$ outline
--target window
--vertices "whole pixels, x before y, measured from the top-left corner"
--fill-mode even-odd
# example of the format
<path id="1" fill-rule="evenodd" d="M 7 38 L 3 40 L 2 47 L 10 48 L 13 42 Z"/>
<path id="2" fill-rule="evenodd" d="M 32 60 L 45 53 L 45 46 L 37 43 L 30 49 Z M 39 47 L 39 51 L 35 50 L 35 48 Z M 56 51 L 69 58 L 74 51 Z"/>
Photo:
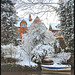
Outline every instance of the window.
<path id="1" fill-rule="evenodd" d="M 20 39 L 20 35 L 18 33 L 18 39 Z"/>
<path id="2" fill-rule="evenodd" d="M 25 27 L 25 24 L 22 24 L 21 27 Z"/>
<path id="3" fill-rule="evenodd" d="M 27 33 L 27 31 L 24 31 L 24 33 Z"/>
<path id="4" fill-rule="evenodd" d="M 20 28 L 17 29 L 20 30 Z"/>

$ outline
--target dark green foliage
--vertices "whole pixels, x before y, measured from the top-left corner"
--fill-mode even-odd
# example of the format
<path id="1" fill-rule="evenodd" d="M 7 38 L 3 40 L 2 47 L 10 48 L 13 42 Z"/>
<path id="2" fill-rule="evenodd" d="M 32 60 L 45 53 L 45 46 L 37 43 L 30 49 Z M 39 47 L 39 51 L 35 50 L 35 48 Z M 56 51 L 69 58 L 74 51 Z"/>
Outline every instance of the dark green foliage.
<path id="1" fill-rule="evenodd" d="M 66 3 L 65 4 L 62 0 L 60 7 L 61 13 L 60 11 L 60 16 L 61 28 L 63 32 L 65 41 L 67 48 L 67 50 L 72 51 L 70 50 L 74 50 L 74 0 L 70 0 Z"/>
<path id="2" fill-rule="evenodd" d="M 15 45 L 16 35 L 16 27 L 13 25 L 16 24 L 16 19 L 17 21 L 16 16 L 17 18 L 16 13 L 14 9 L 14 5 L 11 0 L 1 0 L 1 44 L 5 44 L 14 43 Z"/>

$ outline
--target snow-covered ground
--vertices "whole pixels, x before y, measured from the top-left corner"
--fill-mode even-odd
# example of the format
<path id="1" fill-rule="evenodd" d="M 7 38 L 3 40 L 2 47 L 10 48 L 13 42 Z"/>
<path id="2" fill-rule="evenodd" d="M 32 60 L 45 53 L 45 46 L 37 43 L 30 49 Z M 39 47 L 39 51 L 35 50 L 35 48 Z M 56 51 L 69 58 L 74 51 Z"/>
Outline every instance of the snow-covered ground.
<path id="1" fill-rule="evenodd" d="M 7 45 L 3 45 L 1 46 L 2 48 L 2 53 L 4 53 L 4 57 L 8 58 L 9 57 L 19 59 L 20 61 L 15 63 L 15 64 L 19 64 L 19 65 L 23 66 L 27 65 L 25 66 L 37 66 L 37 64 L 33 62 L 30 60 L 29 61 L 29 56 L 27 54 L 24 50 L 22 50 L 20 46 L 14 46 L 11 44 Z M 56 63 L 60 63 L 61 65 L 61 62 L 68 62 L 66 61 L 70 58 L 71 54 L 72 53 L 68 53 L 62 52 L 58 53 L 57 55 L 52 53 L 53 52 L 48 52 L 53 54 L 50 54 L 50 58 L 48 59 L 53 60 L 54 64 Z M 39 50 L 35 50 L 36 48 L 32 51 L 32 53 L 36 52 L 34 53 L 36 54 L 34 59 L 33 60 L 37 59 L 37 61 L 41 60 L 40 59 L 38 55 L 38 52 L 40 56 L 41 55 L 43 54 L 43 50 L 42 48 L 43 47 L 44 48 L 43 46 L 44 46 L 44 44 L 41 48 L 40 47 L 39 49 Z M 46 48 L 48 49 L 48 47 L 45 47 Z M 41 51 L 40 49 L 42 49 Z M 12 53 L 11 54 L 11 52 L 12 52 Z M 36 57 L 37 55 L 37 58 Z M 48 57 L 49 57 L 49 56 L 48 55 Z"/>
<path id="2" fill-rule="evenodd" d="M 4 45 L 0 46 L 2 47 L 2 53 L 4 53 L 4 57 L 6 58 L 10 58 L 8 57 L 19 59 L 21 61 L 14 63 L 16 64 L 18 64 L 22 66 L 28 65 L 26 66 L 36 66 L 38 65 L 33 62 L 31 60 L 29 64 L 29 56 L 24 52 L 25 51 L 21 49 L 20 46 L 16 46 L 16 47 L 11 44 L 8 45 Z M 11 52 L 12 52 L 12 53 L 11 54 Z"/>

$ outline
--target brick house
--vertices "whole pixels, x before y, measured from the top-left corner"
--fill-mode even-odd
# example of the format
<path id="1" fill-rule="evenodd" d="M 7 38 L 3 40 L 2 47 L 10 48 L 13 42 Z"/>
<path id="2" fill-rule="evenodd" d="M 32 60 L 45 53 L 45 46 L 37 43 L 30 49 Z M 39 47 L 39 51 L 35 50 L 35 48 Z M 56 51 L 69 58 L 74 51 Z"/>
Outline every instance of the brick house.
<path id="1" fill-rule="evenodd" d="M 65 51 L 66 45 L 64 39 L 63 40 L 64 37 L 60 28 L 59 29 L 60 24 L 56 23 L 53 23 L 49 25 L 49 30 L 53 32 L 56 39 L 57 40 L 59 40 L 60 47 L 65 50 L 63 51 Z"/>
<path id="2" fill-rule="evenodd" d="M 29 13 L 29 18 L 21 19 L 23 20 L 19 21 L 17 25 L 15 25 L 17 28 L 17 40 L 21 40 L 22 38 L 22 34 L 27 33 L 28 29 L 31 25 L 32 24 L 36 24 L 41 22 L 38 16 L 34 19 L 32 19 L 30 14 Z"/>
<path id="3" fill-rule="evenodd" d="M 60 38 L 61 40 L 63 37 L 64 36 L 60 33 L 62 32 L 60 28 L 59 29 L 59 24 L 57 23 L 51 23 L 49 26 L 49 30 L 53 32 L 55 37 L 58 39 Z"/>

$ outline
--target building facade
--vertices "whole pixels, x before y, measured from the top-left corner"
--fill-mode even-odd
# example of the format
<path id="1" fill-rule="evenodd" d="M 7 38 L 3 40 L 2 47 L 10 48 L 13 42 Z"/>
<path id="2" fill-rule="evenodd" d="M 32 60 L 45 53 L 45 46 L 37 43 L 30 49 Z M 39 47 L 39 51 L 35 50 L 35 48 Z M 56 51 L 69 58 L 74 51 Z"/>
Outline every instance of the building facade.
<path id="1" fill-rule="evenodd" d="M 30 14 L 29 13 L 29 18 L 22 19 L 21 22 L 20 20 L 16 26 L 17 28 L 17 40 L 21 40 L 22 38 L 22 34 L 27 33 L 28 29 L 31 25 L 32 24 L 36 24 L 41 22 L 38 16 L 34 19 L 32 19 Z"/>
<path id="2" fill-rule="evenodd" d="M 53 23 L 49 25 L 49 30 L 53 32 L 55 37 L 58 39 L 58 38 L 62 39 L 63 37 L 61 29 L 59 28 L 59 24 L 57 23 Z"/>

